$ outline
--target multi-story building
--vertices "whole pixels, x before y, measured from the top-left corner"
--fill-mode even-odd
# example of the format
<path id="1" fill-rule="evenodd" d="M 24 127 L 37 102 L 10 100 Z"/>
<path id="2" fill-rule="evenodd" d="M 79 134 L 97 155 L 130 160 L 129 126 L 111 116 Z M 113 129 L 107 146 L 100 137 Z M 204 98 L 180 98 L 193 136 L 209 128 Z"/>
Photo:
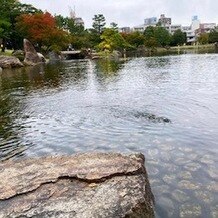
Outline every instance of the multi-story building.
<path id="1" fill-rule="evenodd" d="M 196 30 L 195 31 L 196 36 L 198 37 L 200 34 L 205 33 L 209 33 L 212 29 L 216 28 L 216 23 L 202 23 L 201 25 L 200 23 L 200 28 L 199 28 Z"/>
<path id="2" fill-rule="evenodd" d="M 83 26 L 84 28 L 85 24 L 82 18 L 80 17 L 76 17 L 75 9 L 75 7 L 73 11 L 72 8 L 68 8 L 70 9 L 70 17 L 73 21 L 74 19 L 74 24 L 78 26 Z"/>
<path id="3" fill-rule="evenodd" d="M 169 31 L 172 35 L 178 30 L 182 30 L 182 25 L 170 25 L 170 27 Z"/>
<path id="4" fill-rule="evenodd" d="M 132 31 L 135 32 L 139 32 L 143 33 L 146 28 L 146 27 L 143 23 L 143 25 L 136 26 L 132 28 Z"/>
<path id="5" fill-rule="evenodd" d="M 144 21 L 144 25 L 147 26 L 156 26 L 156 25 L 158 21 L 157 17 L 152 17 L 150 18 L 146 18 Z"/>
<path id="6" fill-rule="evenodd" d="M 161 14 L 159 19 L 158 22 L 159 24 L 160 22 L 160 25 L 164 27 L 164 26 L 168 26 L 172 24 L 172 19 L 170 18 L 165 17 L 165 14 Z"/>
<path id="7" fill-rule="evenodd" d="M 190 26 L 183 26 L 181 30 L 186 33 L 187 41 L 188 44 L 194 44 L 197 40 L 196 33 L 195 33 L 198 28 L 199 30 L 200 24 L 200 20 L 199 22 L 198 16 L 193 16 L 192 18 L 192 22 Z"/>
<path id="8" fill-rule="evenodd" d="M 123 28 L 119 28 L 119 32 L 122 33 L 127 33 L 127 34 L 131 32 L 131 28 L 129 27 L 121 27 Z"/>
<path id="9" fill-rule="evenodd" d="M 79 26 L 83 26 L 83 28 L 85 24 L 82 18 L 80 17 L 75 17 L 74 20 L 75 25 Z"/>

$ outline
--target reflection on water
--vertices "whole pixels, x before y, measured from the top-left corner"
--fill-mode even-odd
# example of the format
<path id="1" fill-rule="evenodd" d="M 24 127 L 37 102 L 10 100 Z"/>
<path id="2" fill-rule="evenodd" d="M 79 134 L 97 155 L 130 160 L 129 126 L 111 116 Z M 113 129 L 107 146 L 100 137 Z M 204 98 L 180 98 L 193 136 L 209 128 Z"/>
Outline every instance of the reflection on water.
<path id="1" fill-rule="evenodd" d="M 67 61 L 61 64 L 53 65 L 41 65 L 33 67 L 5 71 L 0 74 L 0 160 L 36 156 L 62 154 L 69 154 L 86 151 L 94 151 L 143 152 L 146 157 L 146 164 L 153 192 L 156 198 L 156 207 L 157 217 L 218 217 L 218 197 L 217 181 L 218 170 L 217 158 L 218 148 L 217 144 L 218 138 L 218 85 L 218 55 L 214 54 L 209 55 L 188 55 L 132 59 L 126 62 L 94 61 L 89 60 Z"/>

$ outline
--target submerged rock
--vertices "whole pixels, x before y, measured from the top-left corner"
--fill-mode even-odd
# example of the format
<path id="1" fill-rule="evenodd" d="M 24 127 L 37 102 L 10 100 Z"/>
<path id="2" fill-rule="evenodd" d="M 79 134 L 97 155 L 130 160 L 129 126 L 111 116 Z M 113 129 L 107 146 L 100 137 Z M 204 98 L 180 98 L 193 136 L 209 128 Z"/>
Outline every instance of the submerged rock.
<path id="1" fill-rule="evenodd" d="M 39 56 L 32 44 L 31 44 L 29 40 L 25 39 L 24 40 L 24 49 L 25 55 L 24 64 L 27 65 L 33 66 L 34 65 L 42 62 L 42 60 Z"/>
<path id="2" fill-rule="evenodd" d="M 145 112 L 138 112 L 140 111 L 137 112 L 133 115 L 137 118 L 144 118 L 152 122 L 157 123 L 171 123 L 171 120 L 165 117 L 159 117 L 153 114 L 152 114 Z"/>
<path id="3" fill-rule="evenodd" d="M 190 204 L 186 203 L 188 204 L 181 205 L 180 210 L 180 217 L 182 218 L 184 218 L 182 217 L 187 218 L 202 217 L 202 210 L 200 205 Z"/>
<path id="4" fill-rule="evenodd" d="M 10 56 L 0 56 L 0 68 L 12 68 L 19 67 L 23 67 L 23 65 L 18 58 Z"/>
<path id="5" fill-rule="evenodd" d="M 193 181 L 183 180 L 182 180 L 178 183 L 178 187 L 182 188 L 180 189 L 195 190 L 200 189 L 200 184 L 198 183 L 194 183 Z"/>
<path id="6" fill-rule="evenodd" d="M 172 197 L 177 201 L 181 203 L 185 202 L 186 201 L 190 200 L 190 198 L 186 193 L 182 191 L 177 189 L 178 190 L 174 190 L 172 193 Z"/>
<path id="7" fill-rule="evenodd" d="M 90 153 L 66 157 L 47 157 L 43 158 L 18 161 L 8 161 L 0 164 L 1 173 L 0 174 L 0 217 L 76 217 L 80 218 L 83 217 L 87 218 L 96 217 L 154 217 L 153 206 L 153 198 L 144 164 L 144 155 L 138 154 L 127 156 L 119 154 Z"/>

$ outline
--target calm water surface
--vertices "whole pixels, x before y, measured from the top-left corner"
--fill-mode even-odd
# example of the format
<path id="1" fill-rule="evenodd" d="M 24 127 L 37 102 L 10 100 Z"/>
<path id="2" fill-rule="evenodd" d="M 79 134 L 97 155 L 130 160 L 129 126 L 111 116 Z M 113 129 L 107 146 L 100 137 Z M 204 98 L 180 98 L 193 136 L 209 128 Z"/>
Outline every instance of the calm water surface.
<path id="1" fill-rule="evenodd" d="M 188 55 L 146 58 L 138 58 L 120 63 L 105 61 L 71 61 L 56 65 L 39 66 L 24 69 L 4 71 L 0 74 L 0 160 L 13 159 L 34 156 L 68 154 L 87 151 L 95 151 L 142 152 L 146 157 L 146 165 L 154 195 L 156 199 L 156 217 L 218 217 L 218 164 L 217 160 L 218 152 L 218 55 L 214 54 L 207 55 Z"/>

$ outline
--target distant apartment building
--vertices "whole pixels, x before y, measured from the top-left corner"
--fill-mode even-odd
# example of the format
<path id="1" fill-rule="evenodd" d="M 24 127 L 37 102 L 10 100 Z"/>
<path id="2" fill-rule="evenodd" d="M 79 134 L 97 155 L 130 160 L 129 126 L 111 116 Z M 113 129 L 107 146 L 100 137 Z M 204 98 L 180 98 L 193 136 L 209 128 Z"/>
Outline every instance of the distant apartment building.
<path id="1" fill-rule="evenodd" d="M 200 28 L 200 19 L 199 21 L 198 16 L 193 16 L 192 18 L 191 29 L 194 31 Z"/>
<path id="2" fill-rule="evenodd" d="M 84 28 L 85 24 L 82 18 L 80 17 L 76 17 L 75 9 L 75 7 L 73 11 L 72 8 L 68 8 L 70 9 L 70 17 L 73 21 L 74 19 L 74 24 L 77 26 L 83 26 Z"/>
<path id="3" fill-rule="evenodd" d="M 119 27 L 119 32 L 122 33 L 127 33 L 127 34 L 131 32 L 131 28 L 129 27 L 121 27 L 120 29 Z"/>
<path id="4" fill-rule="evenodd" d="M 199 34 L 205 33 L 209 33 L 212 29 L 216 28 L 216 23 L 204 23 L 200 24 L 200 26 L 196 31 L 195 29 L 195 33 L 197 37 L 201 35 Z"/>
<path id="5" fill-rule="evenodd" d="M 172 35 L 178 30 L 182 30 L 182 25 L 178 24 L 180 25 L 177 25 L 173 24 L 175 25 L 170 25 L 169 31 Z"/>
<path id="6" fill-rule="evenodd" d="M 164 15 L 166 14 L 161 14 L 159 19 L 158 22 L 161 26 L 165 27 L 166 26 L 170 26 L 172 23 L 172 19 L 170 18 L 168 18 Z"/>
<path id="7" fill-rule="evenodd" d="M 156 25 L 158 21 L 157 17 L 152 17 L 150 18 L 146 18 L 144 21 L 144 25 L 147 26 L 156 26 Z"/>
<path id="8" fill-rule="evenodd" d="M 190 26 L 182 26 L 181 30 L 186 33 L 187 41 L 188 44 L 193 44 L 197 41 L 196 30 L 199 29 L 200 25 L 200 19 L 199 21 L 198 16 L 193 16 L 192 18 L 192 22 Z"/>
<path id="9" fill-rule="evenodd" d="M 78 17 L 75 17 L 74 20 L 75 25 L 79 26 L 83 26 L 84 28 L 85 24 L 82 18 Z"/>
<path id="10" fill-rule="evenodd" d="M 194 44 L 197 40 L 198 36 L 202 33 L 207 33 L 211 31 L 212 29 L 217 28 L 218 28 L 215 23 L 202 23 L 201 25 L 200 21 L 196 15 L 192 17 L 192 21 L 190 26 L 183 26 L 180 24 L 172 24 L 172 18 L 166 17 L 165 14 L 161 14 L 159 19 L 155 18 L 157 17 L 152 17 L 144 19 L 144 24 L 142 25 L 136 26 L 131 29 L 131 31 L 145 32 L 143 31 L 149 26 L 160 26 L 166 29 L 169 33 L 173 35 L 177 30 L 181 30 L 182 32 L 186 33 L 187 39 L 187 43 L 190 44 Z"/>
<path id="11" fill-rule="evenodd" d="M 146 28 L 146 27 L 143 23 L 143 25 L 136 26 L 132 28 L 132 31 L 135 32 L 139 32 L 143 33 Z"/>

